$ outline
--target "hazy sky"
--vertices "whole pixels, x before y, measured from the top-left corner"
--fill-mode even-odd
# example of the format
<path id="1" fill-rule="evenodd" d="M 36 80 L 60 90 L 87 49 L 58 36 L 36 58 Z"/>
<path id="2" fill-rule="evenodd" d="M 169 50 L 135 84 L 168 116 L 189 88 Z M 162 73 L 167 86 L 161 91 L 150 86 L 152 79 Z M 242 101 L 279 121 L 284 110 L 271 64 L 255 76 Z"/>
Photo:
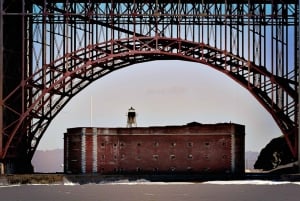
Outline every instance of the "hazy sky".
<path id="1" fill-rule="evenodd" d="M 155 61 L 130 66 L 112 73 L 96 81 L 73 98 L 51 123 L 47 131 L 44 135 L 38 147 L 39 150 L 46 150 L 59 148 L 63 148 L 63 134 L 67 128 L 74 127 L 85 127 L 91 125 L 95 127 L 126 127 L 126 113 L 131 106 L 135 108 L 138 115 L 137 120 L 138 126 L 150 126 L 183 125 L 190 122 L 196 121 L 202 123 L 210 123 L 231 122 L 246 125 L 246 151 L 259 151 L 273 138 L 281 135 L 280 130 L 271 116 L 258 102 L 249 92 L 224 74 L 217 71 L 205 65 L 182 61 Z"/>

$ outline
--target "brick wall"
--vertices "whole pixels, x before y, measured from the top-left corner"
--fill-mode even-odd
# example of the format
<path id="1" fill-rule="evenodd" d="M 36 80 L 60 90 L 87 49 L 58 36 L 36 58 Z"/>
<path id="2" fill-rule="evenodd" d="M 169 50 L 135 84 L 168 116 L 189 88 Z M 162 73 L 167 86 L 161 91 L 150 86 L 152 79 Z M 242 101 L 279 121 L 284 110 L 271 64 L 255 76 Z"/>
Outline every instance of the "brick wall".
<path id="1" fill-rule="evenodd" d="M 231 124 L 199 125 L 195 125 L 137 128 L 70 128 L 65 135 L 65 163 L 67 163 L 65 172 L 78 173 L 124 174 L 130 173 L 134 174 L 143 173 L 157 174 L 162 173 L 239 173 L 244 172 L 244 125 Z M 86 164 L 82 164 L 82 154 L 84 154 Z M 80 150 L 83 142 L 86 145 L 85 150 Z M 92 153 L 95 148 L 97 153 Z"/>

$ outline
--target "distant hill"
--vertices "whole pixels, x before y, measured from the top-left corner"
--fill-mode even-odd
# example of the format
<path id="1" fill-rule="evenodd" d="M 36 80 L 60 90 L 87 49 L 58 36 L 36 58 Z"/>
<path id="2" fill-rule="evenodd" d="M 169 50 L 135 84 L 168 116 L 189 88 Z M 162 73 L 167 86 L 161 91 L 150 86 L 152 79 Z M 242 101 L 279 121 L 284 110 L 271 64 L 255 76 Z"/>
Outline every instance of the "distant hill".
<path id="1" fill-rule="evenodd" d="M 247 151 L 245 154 L 245 169 L 252 170 L 254 169 L 254 165 L 258 157 L 259 153 L 260 152 Z"/>
<path id="2" fill-rule="evenodd" d="M 34 167 L 34 172 L 48 173 L 63 172 L 63 149 L 56 149 L 54 150 L 49 150 L 43 151 L 41 150 L 37 150 L 32 160 L 32 163 Z"/>
<path id="3" fill-rule="evenodd" d="M 34 167 L 34 171 L 37 172 L 44 173 L 48 173 L 63 172 L 63 149 L 57 149 L 53 150 L 48 150 L 44 151 L 40 150 L 37 150 L 33 158 L 32 163 Z M 245 168 L 250 170 L 255 168 L 253 166 L 257 159 L 257 157 L 259 153 L 255 152 L 247 151 L 245 154 Z"/>

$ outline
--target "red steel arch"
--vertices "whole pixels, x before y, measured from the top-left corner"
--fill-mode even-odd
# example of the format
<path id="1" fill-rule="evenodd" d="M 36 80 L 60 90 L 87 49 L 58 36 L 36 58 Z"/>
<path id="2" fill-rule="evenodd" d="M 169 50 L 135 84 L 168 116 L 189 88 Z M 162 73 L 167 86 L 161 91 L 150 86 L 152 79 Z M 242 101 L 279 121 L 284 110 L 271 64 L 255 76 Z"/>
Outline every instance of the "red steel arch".
<path id="1" fill-rule="evenodd" d="M 290 116 L 295 115 L 294 107 L 298 102 L 298 95 L 296 90 L 292 86 L 298 85 L 287 79 L 274 75 L 262 66 L 258 66 L 252 62 L 231 53 L 225 50 L 221 50 L 203 43 L 197 43 L 190 41 L 157 36 L 153 37 L 134 37 L 115 40 L 112 40 L 97 44 L 91 44 L 86 47 L 67 54 L 51 63 L 44 66 L 25 80 L 8 96 L 3 100 L 4 104 L 6 100 L 15 95 L 23 87 L 29 92 L 31 100 L 22 114 L 18 114 L 19 118 L 4 129 L 12 130 L 4 147 L 1 157 L 3 159 L 8 156 L 13 157 L 16 153 L 15 149 L 19 146 L 20 142 L 23 138 L 15 134 L 20 133 L 25 133 L 30 130 L 27 134 L 28 146 L 27 154 L 32 157 L 43 134 L 53 119 L 68 102 L 74 96 L 94 81 L 116 70 L 136 63 L 140 63 L 155 60 L 166 60 L 173 59 L 189 61 L 205 64 L 227 75 L 249 91 L 272 116 L 282 131 L 285 136 L 292 153 L 296 157 L 297 148 L 295 141 L 298 130 L 297 122 L 292 121 Z M 281 89 L 288 94 L 290 102 L 286 108 L 280 108 L 268 93 L 276 89 Z M 258 74 L 264 81 L 264 86 L 255 78 Z M 291 111 L 287 114 L 286 110 Z"/>

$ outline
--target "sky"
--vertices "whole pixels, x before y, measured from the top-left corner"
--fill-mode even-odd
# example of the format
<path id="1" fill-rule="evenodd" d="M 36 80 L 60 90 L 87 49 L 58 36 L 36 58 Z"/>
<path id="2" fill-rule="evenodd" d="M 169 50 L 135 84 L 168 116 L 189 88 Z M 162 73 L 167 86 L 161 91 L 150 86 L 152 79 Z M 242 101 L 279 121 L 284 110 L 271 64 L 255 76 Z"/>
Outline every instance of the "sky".
<path id="1" fill-rule="evenodd" d="M 206 65 L 184 61 L 170 60 L 166 61 L 155 61 L 137 64 L 115 71 L 99 79 L 83 90 L 70 101 L 55 118 L 52 122 L 42 138 L 37 150 L 46 150 L 59 149 L 63 148 L 63 135 L 69 127 L 126 127 L 127 119 L 126 115 L 130 107 L 136 108 L 137 116 L 137 125 L 143 127 L 154 126 L 177 125 L 184 125 L 190 122 L 208 123 L 209 124 L 229 122 L 245 125 L 246 133 L 245 142 L 246 146 L 245 150 L 258 152 L 273 138 L 282 135 L 279 128 L 272 117 L 248 91 L 226 75 Z"/>

